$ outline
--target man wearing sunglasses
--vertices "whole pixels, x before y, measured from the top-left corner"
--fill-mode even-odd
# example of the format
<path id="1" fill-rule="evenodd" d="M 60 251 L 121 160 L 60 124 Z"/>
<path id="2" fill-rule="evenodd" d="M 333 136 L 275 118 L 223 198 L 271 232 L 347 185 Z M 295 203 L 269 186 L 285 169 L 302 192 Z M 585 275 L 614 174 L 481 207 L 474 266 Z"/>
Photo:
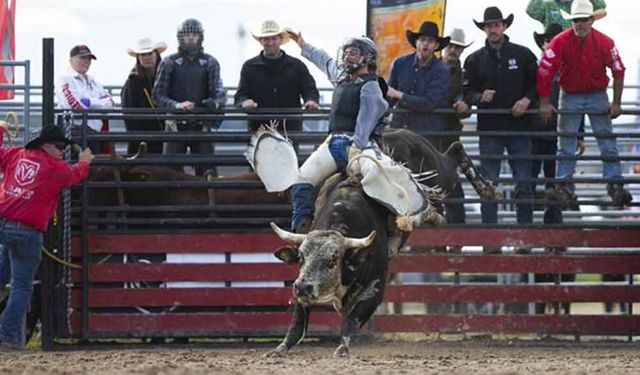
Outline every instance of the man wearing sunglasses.
<path id="1" fill-rule="evenodd" d="M 46 230 L 57 206 L 60 191 L 79 182 L 88 176 L 90 163 L 93 158 L 92 151 L 88 148 L 78 154 L 79 161 L 75 164 L 69 164 L 63 160 L 63 151 L 71 142 L 59 127 L 45 126 L 38 137 L 23 147 L 0 148 L 0 170 L 4 175 L 0 187 L 0 280 L 8 280 L 10 275 L 11 287 L 7 303 L 0 321 L 0 350 L 21 350 L 24 345 L 23 341 L 22 322 L 27 310 L 33 289 L 32 282 L 42 257 L 43 234 Z M 0 137 L 6 128 L 0 126 Z"/>
<path id="2" fill-rule="evenodd" d="M 572 27 L 558 34 L 550 43 L 544 53 L 537 70 L 537 90 L 540 96 L 540 115 L 543 122 L 550 121 L 554 115 L 555 109 L 549 99 L 554 75 L 559 69 L 560 73 L 558 82 L 561 88 L 559 106 L 561 111 L 585 112 L 589 114 L 592 129 L 603 157 L 614 159 L 603 162 L 603 177 L 608 181 L 607 190 L 615 206 L 622 207 L 629 204 L 632 198 L 629 192 L 623 187 L 623 181 L 618 154 L 617 142 L 613 134 L 611 119 L 617 118 L 621 113 L 621 99 L 623 87 L 625 68 L 613 40 L 592 27 L 595 20 L 605 17 L 606 12 L 594 12 L 592 3 L 587 0 L 574 0 L 571 7 L 571 13 L 562 12 L 564 18 L 572 21 Z M 572 179 L 576 165 L 575 155 L 577 140 L 576 136 L 561 136 L 557 155 L 570 158 L 558 160 L 557 179 Z M 558 116 L 559 132 L 578 132 L 582 113 L 565 113 Z M 555 185 L 556 195 L 555 199 L 566 205 L 575 199 L 575 185 L 571 182 L 563 182 Z M 609 81 L 605 66 L 610 68 L 613 78 L 613 100 L 610 104 L 606 91 Z"/>
<path id="3" fill-rule="evenodd" d="M 561 13 L 562 11 L 569 12 L 572 1 L 570 0 L 530 0 L 526 9 L 526 13 L 532 18 L 542 23 L 542 24 L 545 29 L 554 23 L 559 24 L 564 29 L 571 27 L 571 20 L 563 18 Z M 594 13 L 599 14 L 605 12 L 606 2 L 603 0 L 590 0 L 593 6 Z"/>

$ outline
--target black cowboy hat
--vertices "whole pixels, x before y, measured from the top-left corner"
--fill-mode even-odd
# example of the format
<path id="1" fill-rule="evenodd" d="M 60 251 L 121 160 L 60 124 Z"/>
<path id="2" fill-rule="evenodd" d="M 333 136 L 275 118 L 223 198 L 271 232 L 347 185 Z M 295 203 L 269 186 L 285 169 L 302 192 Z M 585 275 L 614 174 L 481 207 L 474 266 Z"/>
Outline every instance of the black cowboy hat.
<path id="1" fill-rule="evenodd" d="M 406 30 L 406 36 L 409 43 L 415 48 L 416 46 L 416 39 L 423 35 L 426 36 L 436 38 L 439 44 L 438 48 L 435 50 L 438 51 L 449 45 L 450 37 L 439 37 L 439 29 L 437 24 L 431 21 L 427 21 L 422 23 L 422 24 L 417 32 L 413 32 L 410 30 Z"/>
<path id="2" fill-rule="evenodd" d="M 546 28 L 544 33 L 540 33 L 534 32 L 533 36 L 536 43 L 540 49 L 543 49 L 543 44 L 546 39 L 551 39 L 564 30 L 561 25 L 556 23 L 551 23 Z"/>
<path id="3" fill-rule="evenodd" d="M 512 24 L 514 17 L 512 13 L 506 18 L 503 17 L 502 13 L 498 7 L 492 6 L 494 7 L 487 7 L 484 12 L 484 17 L 482 22 L 480 22 L 473 20 L 477 27 L 484 31 L 485 24 L 489 22 L 503 22 L 507 28 Z"/>
<path id="4" fill-rule="evenodd" d="M 49 143 L 58 142 L 68 145 L 74 142 L 66 138 L 64 133 L 62 129 L 56 126 L 49 125 L 42 128 L 40 135 L 36 138 L 30 141 L 25 147 L 27 149 L 34 149 L 45 143 Z"/>

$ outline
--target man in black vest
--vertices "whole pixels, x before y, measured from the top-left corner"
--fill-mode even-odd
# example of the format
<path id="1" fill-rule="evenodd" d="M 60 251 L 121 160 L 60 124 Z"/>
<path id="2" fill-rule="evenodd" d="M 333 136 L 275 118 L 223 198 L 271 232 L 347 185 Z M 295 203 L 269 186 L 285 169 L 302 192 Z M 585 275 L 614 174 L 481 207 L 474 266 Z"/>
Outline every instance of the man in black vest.
<path id="1" fill-rule="evenodd" d="M 163 59 L 160 65 L 153 91 L 153 98 L 157 107 L 172 109 L 177 109 L 187 112 L 193 111 L 199 108 L 214 110 L 224 106 L 226 96 L 220 76 L 220 67 L 218 61 L 212 56 L 203 51 L 204 30 L 201 23 L 195 19 L 186 19 L 177 30 L 178 52 Z M 210 154 L 214 152 L 213 143 L 209 141 L 165 142 L 163 153 L 167 154 L 185 154 L 188 146 L 193 154 Z M 180 121 L 166 120 L 166 131 L 193 132 L 208 132 L 217 126 L 218 122 L 200 121 Z M 196 169 L 196 174 L 201 175 L 207 168 L 199 165 Z"/>

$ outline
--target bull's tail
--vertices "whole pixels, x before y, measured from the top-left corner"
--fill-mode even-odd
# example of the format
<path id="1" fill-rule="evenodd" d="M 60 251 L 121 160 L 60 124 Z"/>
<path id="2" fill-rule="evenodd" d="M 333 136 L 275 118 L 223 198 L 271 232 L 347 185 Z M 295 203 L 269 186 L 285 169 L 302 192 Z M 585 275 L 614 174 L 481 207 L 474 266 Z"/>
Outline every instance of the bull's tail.
<path id="1" fill-rule="evenodd" d="M 499 199 L 502 197 L 502 193 L 491 181 L 484 178 L 474 165 L 460 142 L 453 142 L 447 150 L 446 149 L 445 155 L 452 158 L 457 161 L 460 168 L 480 198 L 488 200 Z"/>

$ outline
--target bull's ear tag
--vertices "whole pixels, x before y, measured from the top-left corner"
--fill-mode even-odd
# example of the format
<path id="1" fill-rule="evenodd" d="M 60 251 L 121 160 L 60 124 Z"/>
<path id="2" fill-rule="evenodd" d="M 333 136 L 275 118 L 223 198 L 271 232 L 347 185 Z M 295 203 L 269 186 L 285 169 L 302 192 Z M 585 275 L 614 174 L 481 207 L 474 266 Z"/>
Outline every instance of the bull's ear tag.
<path id="1" fill-rule="evenodd" d="M 295 264 L 299 262 L 299 258 L 298 249 L 286 246 L 277 249 L 274 253 L 274 256 L 284 262 L 290 264 Z"/>

